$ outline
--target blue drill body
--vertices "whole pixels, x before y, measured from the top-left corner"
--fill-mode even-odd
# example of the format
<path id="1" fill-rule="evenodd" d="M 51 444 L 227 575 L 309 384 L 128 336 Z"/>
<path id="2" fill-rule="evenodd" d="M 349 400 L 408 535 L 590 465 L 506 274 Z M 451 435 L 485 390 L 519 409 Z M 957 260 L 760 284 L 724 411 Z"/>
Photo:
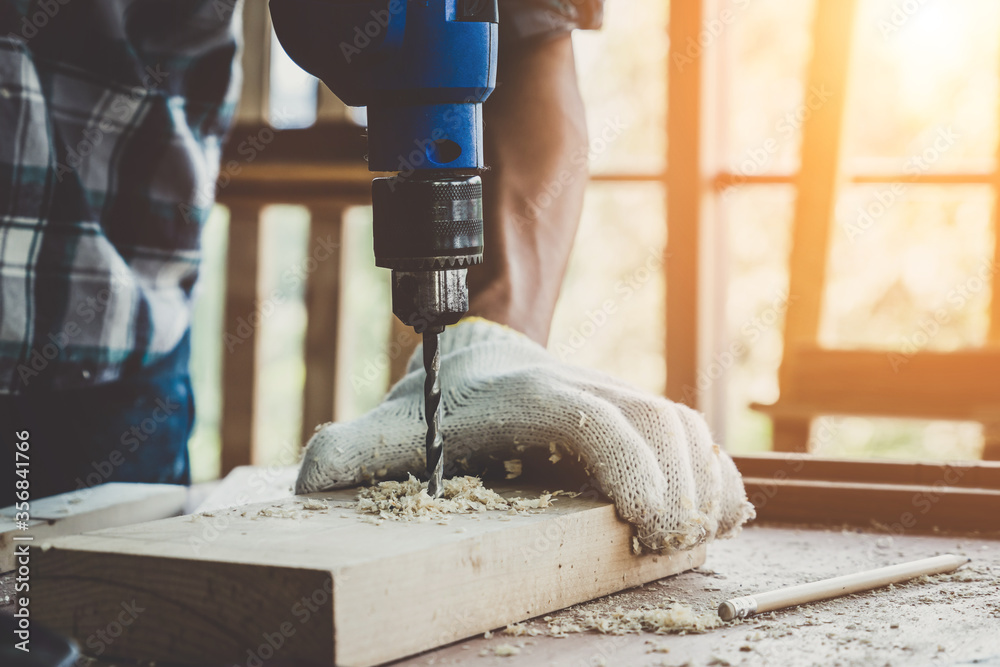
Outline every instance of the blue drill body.
<path id="1" fill-rule="evenodd" d="M 495 87 L 498 38 L 496 0 L 399 0 L 367 2 L 344 2 L 337 0 L 270 0 L 273 26 L 284 49 L 302 68 L 321 79 L 346 105 L 368 107 L 369 166 L 372 171 L 396 171 L 405 173 L 422 169 L 479 169 L 484 167 L 482 145 L 482 104 Z"/>

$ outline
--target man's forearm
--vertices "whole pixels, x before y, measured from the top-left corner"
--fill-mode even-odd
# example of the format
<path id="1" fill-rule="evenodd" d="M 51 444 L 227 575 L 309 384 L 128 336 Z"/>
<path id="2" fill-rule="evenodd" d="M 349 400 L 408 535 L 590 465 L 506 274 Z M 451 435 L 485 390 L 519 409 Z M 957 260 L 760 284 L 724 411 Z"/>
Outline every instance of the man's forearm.
<path id="1" fill-rule="evenodd" d="M 501 52 L 498 87 L 485 106 L 485 151 L 490 170 L 484 177 L 486 236 L 486 263 L 470 271 L 470 315 L 482 316 L 518 330 L 544 345 L 548 338 L 551 321 L 579 221 L 586 183 L 586 128 L 583 104 L 578 90 L 571 39 L 567 34 L 518 47 L 514 53 Z"/>

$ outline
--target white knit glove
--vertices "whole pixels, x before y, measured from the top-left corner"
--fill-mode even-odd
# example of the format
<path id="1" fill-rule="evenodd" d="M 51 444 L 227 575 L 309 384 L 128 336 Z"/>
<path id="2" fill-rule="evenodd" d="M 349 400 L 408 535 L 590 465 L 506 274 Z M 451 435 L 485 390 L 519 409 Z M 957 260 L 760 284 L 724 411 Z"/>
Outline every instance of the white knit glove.
<path id="1" fill-rule="evenodd" d="M 755 513 L 733 462 L 715 443 L 702 416 L 690 408 L 641 391 L 604 373 L 560 363 L 539 344 L 512 329 L 474 317 L 447 329 L 441 337 L 442 430 L 446 464 L 463 463 L 471 471 L 485 459 L 517 459 L 526 448 L 550 449 L 583 462 L 598 488 L 614 502 L 621 517 L 636 526 L 638 539 L 648 548 L 688 548 L 713 538 L 731 536 Z M 297 494 L 357 485 L 368 479 L 399 478 L 424 472 L 423 366 L 419 348 L 410 362 L 408 373 L 393 387 L 381 405 L 353 422 L 325 424 L 309 441 L 296 486 Z"/>

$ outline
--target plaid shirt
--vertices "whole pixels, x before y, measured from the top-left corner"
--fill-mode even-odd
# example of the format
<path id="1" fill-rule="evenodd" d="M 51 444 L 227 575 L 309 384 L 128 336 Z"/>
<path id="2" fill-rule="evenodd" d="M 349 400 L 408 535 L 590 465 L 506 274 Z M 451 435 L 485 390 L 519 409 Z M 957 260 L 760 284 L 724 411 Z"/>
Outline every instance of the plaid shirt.
<path id="1" fill-rule="evenodd" d="M 0 0 L 0 393 L 19 394 L 38 389 L 70 389 L 108 382 L 132 373 L 172 352 L 190 326 L 193 287 L 198 274 L 200 229 L 213 203 L 222 140 L 234 113 L 240 83 L 238 51 L 241 0 Z"/>

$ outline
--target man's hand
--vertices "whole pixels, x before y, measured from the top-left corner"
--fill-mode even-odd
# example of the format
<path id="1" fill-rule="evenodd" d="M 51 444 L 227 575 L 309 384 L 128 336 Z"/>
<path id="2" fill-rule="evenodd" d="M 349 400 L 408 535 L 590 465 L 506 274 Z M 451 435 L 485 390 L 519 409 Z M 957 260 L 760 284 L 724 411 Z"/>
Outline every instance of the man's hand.
<path id="1" fill-rule="evenodd" d="M 485 460 L 519 458 L 526 449 L 540 449 L 582 461 L 599 489 L 613 501 L 621 517 L 635 525 L 640 542 L 651 549 L 686 548 L 733 533 L 754 514 L 732 460 L 714 442 L 702 416 L 689 408 L 640 391 L 605 374 L 560 363 L 542 347 L 518 332 L 485 320 L 466 320 L 442 334 L 443 430 L 446 460 L 468 470 L 478 470 Z M 424 470 L 423 372 L 416 356 L 408 373 L 377 408 L 353 422 L 326 425 L 309 442 L 295 491 L 302 493 L 356 485 L 368 478 L 401 478 Z"/>

